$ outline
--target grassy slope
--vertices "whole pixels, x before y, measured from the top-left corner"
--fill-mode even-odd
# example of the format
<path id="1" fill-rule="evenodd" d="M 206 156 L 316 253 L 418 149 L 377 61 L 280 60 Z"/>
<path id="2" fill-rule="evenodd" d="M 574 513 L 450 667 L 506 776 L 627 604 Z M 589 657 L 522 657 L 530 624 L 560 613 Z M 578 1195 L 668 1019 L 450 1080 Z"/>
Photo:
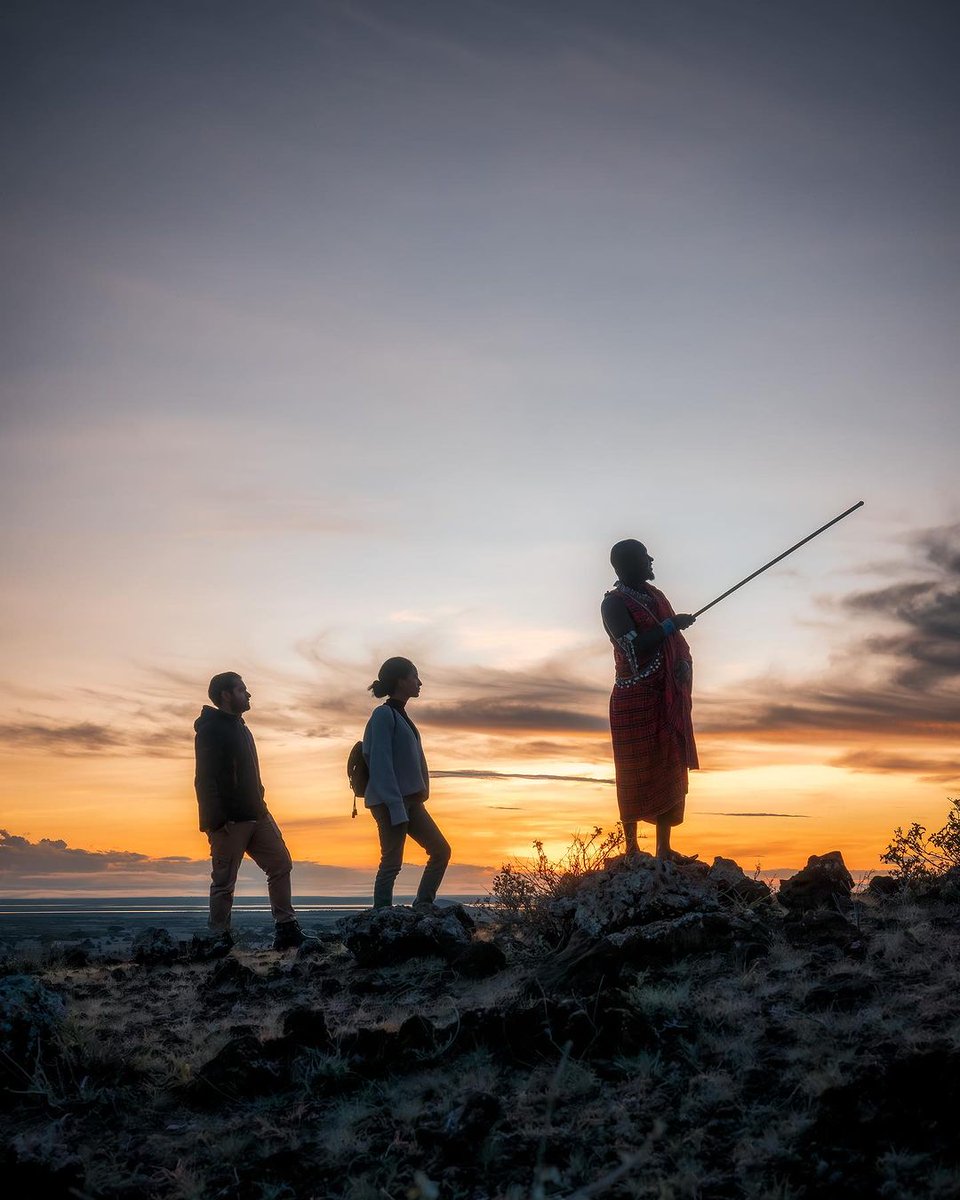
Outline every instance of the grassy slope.
<path id="1" fill-rule="evenodd" d="M 960 1075 L 960 930 L 956 912 L 892 902 L 885 909 L 861 908 L 868 949 L 862 961 L 829 949 L 797 950 L 775 933 L 769 953 L 747 964 L 732 953 L 629 974 L 615 1002 L 645 1035 L 625 1051 L 530 1044 L 530 1051 L 456 1038 L 458 1015 L 510 1003 L 530 973 L 521 953 L 507 971 L 485 982 L 458 980 L 433 959 L 374 972 L 357 969 L 338 947 L 308 962 L 266 951 L 239 951 L 238 956 L 258 977 L 239 990 L 205 994 L 210 963 L 154 968 L 95 962 L 76 970 L 39 962 L 31 968 L 68 1001 L 63 1051 L 8 1097 L 0 1118 L 22 1161 L 81 1161 L 80 1196 L 245 1199 L 297 1198 L 505 1200 L 577 1195 L 670 1198 L 888 1196 L 900 1199 L 960 1196 L 960 1150 L 948 1148 L 938 1130 L 937 1063 L 945 1065 L 946 1079 Z M 321 1008 L 335 1037 L 357 1028 L 397 1027 L 414 1013 L 434 1021 L 451 1047 L 444 1054 L 407 1052 L 398 1063 L 370 1070 L 334 1050 L 301 1050 L 289 1061 L 282 1091 L 209 1098 L 200 1106 L 183 1088 L 232 1036 L 279 1036 L 285 1013 L 297 1005 Z M 457 1108 L 479 1092 L 499 1099 L 500 1113 L 472 1124 Z M 602 1035 L 599 1002 L 583 1004 Z M 953 1123 L 957 1094 L 944 1100 Z"/>

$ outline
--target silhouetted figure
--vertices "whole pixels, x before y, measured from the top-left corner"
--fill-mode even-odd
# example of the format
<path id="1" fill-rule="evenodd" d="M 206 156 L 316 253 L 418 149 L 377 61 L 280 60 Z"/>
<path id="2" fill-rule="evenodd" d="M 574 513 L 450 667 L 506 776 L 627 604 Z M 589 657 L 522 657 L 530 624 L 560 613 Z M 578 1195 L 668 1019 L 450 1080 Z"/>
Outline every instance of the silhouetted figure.
<path id="1" fill-rule="evenodd" d="M 388 697 L 383 705 L 375 709 L 367 723 L 363 737 L 363 754 L 370 774 L 363 800 L 377 822 L 381 853 L 381 859 L 374 886 L 374 909 L 392 905 L 394 883 L 402 867 L 404 845 L 408 835 L 429 853 L 414 904 L 432 904 L 451 856 L 451 848 L 425 807 L 429 794 L 429 775 L 419 732 L 406 711 L 407 702 L 419 695 L 422 686 L 416 667 L 407 658 L 395 657 L 384 662 L 369 689 L 377 698 Z"/>
<path id="2" fill-rule="evenodd" d="M 274 949 L 297 947 L 306 940 L 292 907 L 291 884 L 292 860 L 276 822 L 267 809 L 254 740 L 241 715 L 249 709 L 251 696 L 239 674 L 227 671 L 212 677 L 207 694 L 215 707 L 204 705 L 195 725 L 196 784 L 201 830 L 207 833 L 212 856 L 209 927 L 220 948 L 227 950 L 233 945 L 230 923 L 237 874 L 245 853 L 266 873 L 272 913 L 276 924 Z"/>
<path id="3" fill-rule="evenodd" d="M 670 848 L 670 829 L 683 821 L 689 769 L 699 767 L 691 719 L 692 687 L 692 655 L 680 631 L 694 624 L 694 616 L 675 613 L 663 593 L 651 585 L 653 560 L 642 543 L 631 539 L 616 543 L 609 557 L 618 577 L 613 589 L 605 594 L 601 607 L 602 622 L 614 646 L 616 678 L 610 701 L 610 719 L 616 774 L 617 796 L 628 854 L 638 850 L 637 825 L 640 820 L 656 824 L 656 857 L 682 862 L 685 858 Z"/>

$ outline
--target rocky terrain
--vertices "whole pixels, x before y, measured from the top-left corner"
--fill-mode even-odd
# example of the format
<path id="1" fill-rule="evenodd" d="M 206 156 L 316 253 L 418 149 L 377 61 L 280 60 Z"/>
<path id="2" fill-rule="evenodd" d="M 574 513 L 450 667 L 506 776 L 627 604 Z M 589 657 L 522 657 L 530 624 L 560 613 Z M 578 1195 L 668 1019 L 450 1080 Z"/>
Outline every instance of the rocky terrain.
<path id="1" fill-rule="evenodd" d="M 348 917 L 309 947 L 284 953 L 249 945 L 213 960 L 202 941 L 180 942 L 162 929 L 144 931 L 126 945 L 67 944 L 29 956 L 12 951 L 0 967 L 0 1118 L 4 1126 L 3 1177 L 12 1194 L 121 1200 L 323 1200 L 585 1200 L 589 1197 L 726 1198 L 955 1197 L 960 1195 L 960 1144 L 955 1135 L 960 1067 L 960 899 L 948 885 L 917 897 L 886 882 L 858 897 L 839 854 L 817 857 L 776 896 L 729 860 L 674 866 L 642 854 L 608 863 L 522 919 L 493 907 L 398 908 Z"/>

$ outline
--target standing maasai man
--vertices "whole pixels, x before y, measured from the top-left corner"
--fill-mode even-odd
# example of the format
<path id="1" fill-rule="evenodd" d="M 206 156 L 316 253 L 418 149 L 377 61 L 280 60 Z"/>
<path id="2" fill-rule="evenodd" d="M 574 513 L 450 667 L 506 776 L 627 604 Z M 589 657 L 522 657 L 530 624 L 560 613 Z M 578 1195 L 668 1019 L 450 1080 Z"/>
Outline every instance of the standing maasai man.
<path id="1" fill-rule="evenodd" d="M 610 719 L 616 774 L 617 797 L 628 853 L 638 852 L 637 825 L 640 820 L 656 824 L 656 857 L 673 861 L 689 861 L 670 848 L 670 829 L 683 821 L 689 769 L 699 767 L 691 720 L 692 656 L 681 631 L 694 623 L 694 616 L 675 613 L 663 593 L 651 585 L 653 560 L 641 542 L 631 539 L 614 544 L 610 558 L 618 577 L 613 589 L 605 594 L 601 608 L 603 624 L 614 646 L 616 679 L 610 701 Z"/>

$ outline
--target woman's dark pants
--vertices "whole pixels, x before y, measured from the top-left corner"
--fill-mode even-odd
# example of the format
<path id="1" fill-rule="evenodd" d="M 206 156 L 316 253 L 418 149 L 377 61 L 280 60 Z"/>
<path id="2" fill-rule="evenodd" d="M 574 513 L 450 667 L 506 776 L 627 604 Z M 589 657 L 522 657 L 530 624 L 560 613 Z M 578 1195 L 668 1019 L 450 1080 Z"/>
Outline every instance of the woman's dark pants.
<path id="1" fill-rule="evenodd" d="M 405 800 L 409 820 L 392 826 L 388 807 L 384 804 L 373 805 L 370 810 L 377 822 L 381 849 L 381 859 L 374 886 L 373 907 L 378 908 L 392 905 L 394 883 L 402 867 L 404 845 L 408 835 L 428 853 L 428 859 L 416 894 L 416 902 L 433 902 L 451 856 L 451 848 L 428 812 L 422 800 Z"/>

